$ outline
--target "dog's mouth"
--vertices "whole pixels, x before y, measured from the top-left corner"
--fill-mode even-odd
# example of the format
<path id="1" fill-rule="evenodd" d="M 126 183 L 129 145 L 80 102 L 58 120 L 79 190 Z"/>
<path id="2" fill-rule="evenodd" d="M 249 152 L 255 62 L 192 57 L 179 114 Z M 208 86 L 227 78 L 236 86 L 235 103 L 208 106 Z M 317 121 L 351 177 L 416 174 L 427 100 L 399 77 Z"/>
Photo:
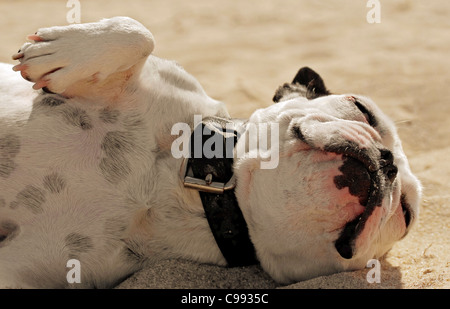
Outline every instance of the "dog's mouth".
<path id="1" fill-rule="evenodd" d="M 343 157 L 343 163 L 339 170 L 343 173 L 334 178 L 335 185 L 339 189 L 348 188 L 351 195 L 358 196 L 360 205 L 364 206 L 364 211 L 358 216 L 346 224 L 335 244 L 336 249 L 343 258 L 349 259 L 353 257 L 355 241 L 364 229 L 369 218 L 377 207 L 381 207 L 386 192 L 390 192 L 398 171 L 393 162 L 393 155 L 389 150 L 381 149 L 378 156 L 374 156 L 369 153 L 365 153 L 358 148 L 355 148 L 359 151 L 349 151 L 346 147 L 346 153 L 342 153 Z M 404 198 L 402 198 L 401 205 L 407 227 L 411 220 L 411 213 L 409 207 Z"/>

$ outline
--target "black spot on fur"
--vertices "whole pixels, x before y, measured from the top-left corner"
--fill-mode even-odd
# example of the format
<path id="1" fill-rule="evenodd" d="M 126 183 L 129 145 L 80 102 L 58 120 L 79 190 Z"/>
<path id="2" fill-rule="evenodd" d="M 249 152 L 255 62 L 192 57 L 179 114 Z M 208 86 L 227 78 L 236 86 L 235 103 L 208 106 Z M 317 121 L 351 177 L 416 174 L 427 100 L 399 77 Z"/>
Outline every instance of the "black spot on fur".
<path id="1" fill-rule="evenodd" d="M 66 187 L 66 183 L 64 179 L 59 175 L 55 173 L 50 174 L 44 177 L 44 188 L 50 192 L 53 193 L 59 193 Z"/>
<path id="2" fill-rule="evenodd" d="M 105 154 L 110 157 L 119 156 L 132 151 L 134 144 L 133 140 L 134 140 L 132 133 L 129 132 L 113 131 L 106 133 L 106 134 L 103 140 L 101 147 Z"/>
<path id="3" fill-rule="evenodd" d="M 13 160 L 9 159 L 4 159 L 0 158 L 0 177 L 5 178 L 6 178 L 15 170 L 16 166 L 15 162 Z"/>
<path id="4" fill-rule="evenodd" d="M 53 107 L 61 105 L 65 103 L 64 99 L 60 97 L 50 96 L 45 96 L 39 103 L 42 105 Z"/>
<path id="5" fill-rule="evenodd" d="M 1 138 L 0 139 L 0 156 L 3 157 L 8 158 L 12 158 L 16 156 L 19 153 L 21 144 L 20 143 L 20 139 L 17 135 L 11 134 Z"/>
<path id="6" fill-rule="evenodd" d="M 126 154 L 132 151 L 134 146 L 133 135 L 129 132 L 112 131 L 107 133 L 105 136 L 101 147 L 107 157 L 102 158 L 99 166 L 106 179 L 112 183 L 117 183 L 126 177 L 131 171 L 130 165 L 126 159 Z"/>
<path id="7" fill-rule="evenodd" d="M 38 214 L 43 212 L 42 204 L 46 201 L 45 195 L 43 190 L 32 185 L 28 185 L 21 191 L 17 194 L 16 198 L 17 199 L 10 204 L 10 208 L 16 208 L 19 206 L 23 206 L 31 211 L 35 214 Z"/>
<path id="8" fill-rule="evenodd" d="M 78 233 L 69 233 L 65 238 L 65 243 L 67 248 L 69 252 L 69 257 L 71 258 L 75 258 L 80 255 L 78 254 L 84 253 L 92 249 L 93 247 L 93 242 L 91 238 Z"/>
<path id="9" fill-rule="evenodd" d="M 120 112 L 117 110 L 113 110 L 106 108 L 101 110 L 100 109 L 99 115 L 100 121 L 101 119 L 104 123 L 108 123 L 113 124 L 117 122 L 120 115 Z"/>
<path id="10" fill-rule="evenodd" d="M 362 205 L 366 205 L 368 199 L 369 191 L 371 187 L 371 179 L 369 174 L 365 166 L 360 161 L 350 157 L 345 157 L 342 165 L 339 169 L 343 174 L 334 177 L 334 183 L 338 189 L 342 189 L 348 187 L 350 194 L 359 198 L 359 203 Z"/>
<path id="11" fill-rule="evenodd" d="M 81 109 L 77 107 L 68 106 L 68 107 L 62 110 L 61 111 L 62 114 L 65 120 L 70 124 L 74 126 L 79 127 L 83 130 L 89 130 L 93 128 L 91 120 L 86 111 Z"/>
<path id="12" fill-rule="evenodd" d="M 5 220 L 0 222 L 0 248 L 4 245 L 6 241 L 10 241 L 18 235 L 20 231 L 20 229 L 18 225 L 12 221 L 8 220 Z"/>
<path id="13" fill-rule="evenodd" d="M 0 138 L 0 177 L 6 178 L 15 170 L 16 166 L 15 162 L 13 160 L 19 152 L 21 147 L 20 140 L 18 136 L 13 134 Z"/>

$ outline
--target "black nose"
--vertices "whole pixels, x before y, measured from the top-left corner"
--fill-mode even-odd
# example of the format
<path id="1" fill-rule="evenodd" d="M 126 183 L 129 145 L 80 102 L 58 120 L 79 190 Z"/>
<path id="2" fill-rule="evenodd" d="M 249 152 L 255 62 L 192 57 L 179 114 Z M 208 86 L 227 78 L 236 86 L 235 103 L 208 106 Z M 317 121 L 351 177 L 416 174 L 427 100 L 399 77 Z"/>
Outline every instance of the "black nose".
<path id="1" fill-rule="evenodd" d="M 398 169 L 394 164 L 394 157 L 391 151 L 386 149 L 381 149 L 380 152 L 380 167 L 391 183 L 394 181 L 397 175 Z"/>

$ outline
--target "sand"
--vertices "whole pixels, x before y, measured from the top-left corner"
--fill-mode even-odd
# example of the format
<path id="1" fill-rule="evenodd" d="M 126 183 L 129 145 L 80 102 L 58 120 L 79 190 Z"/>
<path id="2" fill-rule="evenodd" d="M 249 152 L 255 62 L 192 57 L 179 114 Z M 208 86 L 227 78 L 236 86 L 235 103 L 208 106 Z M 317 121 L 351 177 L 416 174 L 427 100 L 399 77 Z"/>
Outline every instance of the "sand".
<path id="1" fill-rule="evenodd" d="M 226 103 L 233 117 L 248 117 L 254 109 L 269 106 L 276 87 L 290 80 L 301 66 L 310 66 L 322 75 L 330 91 L 337 93 L 360 93 L 371 97 L 396 123 L 413 171 L 421 180 L 424 190 L 419 219 L 413 230 L 402 240 L 396 244 L 381 263 L 381 283 L 369 283 L 366 278 L 371 268 L 325 276 L 285 286 L 276 285 L 258 266 L 231 269 L 176 260 L 164 261 L 138 272 L 121 284 L 119 288 L 371 288 L 450 288 L 450 209 L 448 203 L 450 196 L 450 122 L 448 118 L 450 114 L 450 40 L 450 2 L 443 0 L 411 0 L 381 1 L 381 23 L 368 23 L 366 17 L 370 9 L 366 7 L 366 1 L 353 1 L 245 0 L 241 1 L 207 0 L 103 1 L 81 1 L 81 22 L 89 22 L 122 14 L 137 19 L 152 31 L 156 39 L 155 55 L 176 60 L 200 81 L 209 95 Z M 19 1 L 0 1 L 0 61 L 13 63 L 10 57 L 23 44 L 25 36 L 42 27 L 67 24 L 66 15 L 69 11 L 65 1 Z"/>

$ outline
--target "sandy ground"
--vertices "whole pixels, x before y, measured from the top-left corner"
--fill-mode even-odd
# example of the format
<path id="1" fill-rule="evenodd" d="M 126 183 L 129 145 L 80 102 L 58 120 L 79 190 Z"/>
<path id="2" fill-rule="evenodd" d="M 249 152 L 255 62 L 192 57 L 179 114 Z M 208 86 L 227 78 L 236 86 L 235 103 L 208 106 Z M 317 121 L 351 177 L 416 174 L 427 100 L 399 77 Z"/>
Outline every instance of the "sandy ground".
<path id="1" fill-rule="evenodd" d="M 348 92 L 365 94 L 373 98 L 396 123 L 412 168 L 423 183 L 424 193 L 418 224 L 405 239 L 397 243 L 381 264 L 381 283 L 369 284 L 365 278 L 370 269 L 326 276 L 290 285 L 286 288 L 450 288 L 450 209 L 448 203 L 450 196 L 450 123 L 448 119 L 450 110 L 450 19 L 450 2 L 443 0 L 405 0 L 381 1 L 381 24 L 368 24 L 366 1 L 235 0 L 184 0 L 115 1 L 81 1 L 81 22 L 89 22 L 112 16 L 125 15 L 137 19 L 151 30 L 156 38 L 156 55 L 176 60 L 200 81 L 209 95 L 226 102 L 233 117 L 246 117 L 257 108 L 269 105 L 275 89 L 284 82 L 290 81 L 300 66 L 310 66 L 320 73 L 331 90 L 336 93 Z M 164 261 L 131 277 L 119 287 L 126 288 L 270 288 L 279 287 L 257 267 L 228 269 L 209 265 L 200 265 L 185 261 Z M 33 33 L 40 27 L 67 24 L 66 15 L 69 11 L 65 1 L 0 0 L 0 62 L 12 62 L 10 56 L 23 44 L 25 36 Z"/>

